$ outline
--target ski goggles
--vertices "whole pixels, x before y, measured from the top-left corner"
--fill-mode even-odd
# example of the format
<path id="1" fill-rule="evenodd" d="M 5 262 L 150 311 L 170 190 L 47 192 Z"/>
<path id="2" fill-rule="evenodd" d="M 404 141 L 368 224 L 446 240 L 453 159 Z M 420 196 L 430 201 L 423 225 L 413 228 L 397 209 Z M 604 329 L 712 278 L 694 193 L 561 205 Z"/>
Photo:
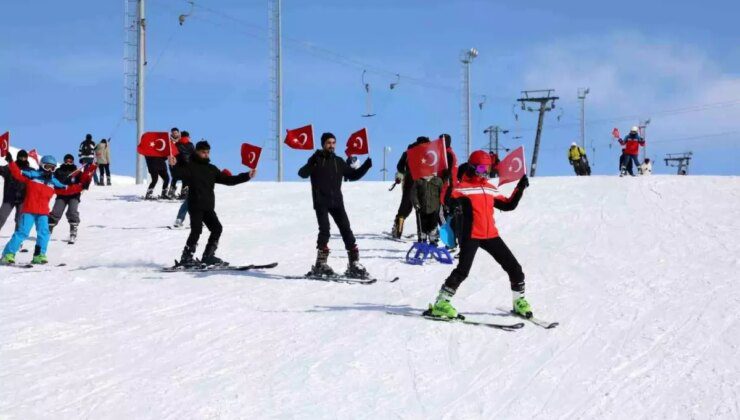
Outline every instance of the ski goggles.
<path id="1" fill-rule="evenodd" d="M 42 168 L 43 170 L 48 172 L 52 172 L 56 169 L 56 165 L 52 164 L 42 164 Z"/>
<path id="2" fill-rule="evenodd" d="M 490 171 L 490 166 L 488 165 L 476 165 L 475 170 L 476 175 L 481 176 L 488 176 Z"/>

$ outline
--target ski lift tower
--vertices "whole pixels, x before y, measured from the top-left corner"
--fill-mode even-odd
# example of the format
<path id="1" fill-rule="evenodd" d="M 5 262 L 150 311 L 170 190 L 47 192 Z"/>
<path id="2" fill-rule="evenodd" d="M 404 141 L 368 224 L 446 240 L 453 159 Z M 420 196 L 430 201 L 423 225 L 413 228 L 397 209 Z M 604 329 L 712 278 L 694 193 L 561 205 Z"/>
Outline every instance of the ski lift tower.
<path id="1" fill-rule="evenodd" d="M 145 51 L 145 34 L 146 24 L 144 10 L 144 0 L 125 0 L 124 27 L 125 31 L 124 52 L 124 119 L 137 122 L 136 138 L 134 143 L 135 151 L 144 129 L 144 75 L 146 62 Z M 146 173 L 142 156 L 136 152 L 136 184 L 142 184 Z"/>
<path id="2" fill-rule="evenodd" d="M 461 52 L 460 60 L 462 64 L 462 94 L 463 98 L 462 103 L 462 119 L 463 131 L 466 149 L 466 157 L 470 156 L 471 150 L 471 117 L 470 100 L 471 96 L 470 81 L 470 66 L 472 62 L 478 55 L 478 50 L 473 48 Z"/>
<path id="3" fill-rule="evenodd" d="M 664 158 L 666 166 L 677 167 L 677 175 L 688 175 L 689 164 L 692 157 L 692 151 L 683 153 L 677 153 L 667 154 L 665 158 Z"/>
<path id="4" fill-rule="evenodd" d="M 522 91 L 522 97 L 516 100 L 521 103 L 521 109 L 531 112 L 538 111 L 538 122 L 530 170 L 530 176 L 534 177 L 536 172 L 536 168 L 540 142 L 544 119 L 545 112 L 555 109 L 555 101 L 560 98 L 553 95 L 555 89 L 546 89 L 544 90 L 536 90 Z M 539 103 L 539 108 L 537 109 L 527 106 L 528 102 Z"/>

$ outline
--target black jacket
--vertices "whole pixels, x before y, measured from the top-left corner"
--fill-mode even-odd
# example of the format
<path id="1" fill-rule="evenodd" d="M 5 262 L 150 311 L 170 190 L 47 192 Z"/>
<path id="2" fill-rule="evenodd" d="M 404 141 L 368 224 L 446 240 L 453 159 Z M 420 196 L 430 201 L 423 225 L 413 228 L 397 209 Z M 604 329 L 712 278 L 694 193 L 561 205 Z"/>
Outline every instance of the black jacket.
<path id="1" fill-rule="evenodd" d="M 298 175 L 302 178 L 311 178 L 313 204 L 315 209 L 324 208 L 333 208 L 343 206 L 343 196 L 341 190 L 343 178 L 345 178 L 349 181 L 355 181 L 361 179 L 373 165 L 369 157 L 357 170 L 352 168 L 341 158 L 332 153 L 326 152 L 322 150 L 317 150 L 308 160 L 307 164 L 298 170 Z"/>
<path id="2" fill-rule="evenodd" d="M 216 183 L 227 185 L 237 185 L 251 180 L 248 172 L 233 176 L 226 175 L 220 171 L 217 167 L 208 161 L 204 161 L 194 158 L 190 162 L 176 165 L 172 167 L 172 171 L 173 175 L 185 181 L 189 187 L 188 198 L 188 205 L 190 210 L 213 210 L 215 207 L 215 199 L 214 188 Z"/>
<path id="3" fill-rule="evenodd" d="M 55 170 L 54 175 L 60 182 L 66 185 L 71 185 L 77 183 L 82 174 L 82 171 L 78 172 L 72 176 L 71 175 L 79 168 L 74 164 L 68 164 L 64 163 Z M 71 195 L 58 196 L 56 197 L 75 198 L 80 199 L 82 194 L 78 193 Z"/>
<path id="4" fill-rule="evenodd" d="M 145 156 L 145 160 L 147 168 L 150 172 L 158 172 L 167 170 L 167 157 L 155 157 Z"/>
<path id="5" fill-rule="evenodd" d="M 83 158 L 94 158 L 95 154 L 94 150 L 96 145 L 94 141 L 90 140 L 83 140 L 80 144 L 78 152 L 78 157 Z"/>
<path id="6" fill-rule="evenodd" d="M 25 195 L 25 184 L 17 181 L 10 173 L 9 166 L 5 165 L 0 167 L 0 174 L 4 179 L 3 196 L 2 203 L 20 204 L 24 201 Z M 27 166 L 20 168 L 25 170 L 29 167 Z M 10 160 L 9 158 L 5 160 Z"/>
<path id="7" fill-rule="evenodd" d="M 192 156 L 195 150 L 194 145 L 190 142 L 185 143 L 181 142 L 177 142 L 176 146 L 178 150 L 178 154 L 176 157 L 178 164 L 186 163 L 190 162 Z"/>

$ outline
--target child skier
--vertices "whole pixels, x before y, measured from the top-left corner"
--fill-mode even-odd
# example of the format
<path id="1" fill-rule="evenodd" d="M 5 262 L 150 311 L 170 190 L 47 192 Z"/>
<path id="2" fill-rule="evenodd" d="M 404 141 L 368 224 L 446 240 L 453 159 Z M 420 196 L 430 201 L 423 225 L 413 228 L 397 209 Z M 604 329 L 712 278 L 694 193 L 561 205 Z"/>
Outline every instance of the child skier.
<path id="1" fill-rule="evenodd" d="M 78 193 L 82 191 L 84 184 L 89 184 L 95 167 L 91 164 L 81 177 L 80 182 L 72 185 L 64 185 L 52 174 L 57 166 L 56 158 L 46 155 L 41 160 L 41 170 L 21 170 L 15 162 L 10 164 L 10 171 L 15 179 L 25 184 L 26 188 L 26 194 L 23 205 L 20 225 L 3 250 L 3 256 L 1 262 L 5 264 L 13 264 L 15 260 L 15 255 L 24 241 L 29 235 L 31 229 L 35 224 L 37 235 L 36 245 L 38 254 L 33 257 L 32 264 L 44 264 L 48 262 L 46 252 L 50 235 L 48 220 L 49 208 L 49 202 L 53 195 L 63 192 L 72 193 Z"/>
<path id="2" fill-rule="evenodd" d="M 470 155 L 466 171 L 457 187 L 453 190 L 451 198 L 453 211 L 460 219 L 461 231 L 459 235 L 460 245 L 459 263 L 442 285 L 435 303 L 429 305 L 429 309 L 424 315 L 454 319 L 460 317 L 450 301 L 460 285 L 468 275 L 478 248 L 484 249 L 501 265 L 508 275 L 513 296 L 514 313 L 527 318 L 532 317 L 531 307 L 524 297 L 524 275 L 518 262 L 499 235 L 493 218 L 494 207 L 503 211 L 515 210 L 528 183 L 526 174 L 519 182 L 509 198 L 502 196 L 494 186 L 487 181 L 493 164 L 493 159 L 486 151 L 478 150 Z"/>

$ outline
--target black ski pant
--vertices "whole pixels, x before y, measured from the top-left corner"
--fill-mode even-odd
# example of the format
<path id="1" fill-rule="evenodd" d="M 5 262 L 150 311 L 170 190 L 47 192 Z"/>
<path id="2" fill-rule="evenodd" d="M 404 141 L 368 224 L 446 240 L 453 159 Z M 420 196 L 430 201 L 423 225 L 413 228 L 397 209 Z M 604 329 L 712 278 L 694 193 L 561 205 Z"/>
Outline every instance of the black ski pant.
<path id="1" fill-rule="evenodd" d="M 439 212 L 428 213 L 426 214 L 419 211 L 417 213 L 419 216 L 420 232 L 428 235 L 429 234 L 433 233 L 439 224 Z"/>
<path id="2" fill-rule="evenodd" d="M 80 198 L 77 196 L 57 196 L 52 211 L 48 214 L 49 221 L 48 223 L 51 230 L 55 227 L 61 219 L 66 209 L 66 216 L 70 226 L 78 226 L 80 222 L 79 208 Z"/>
<path id="3" fill-rule="evenodd" d="M 176 185 L 178 181 L 182 181 L 182 180 L 174 175 L 172 175 L 172 177 L 170 185 L 170 189 L 174 190 L 176 189 Z M 172 168 L 170 165 L 170 171 L 172 174 Z"/>
<path id="4" fill-rule="evenodd" d="M 149 166 L 148 169 L 149 174 L 152 179 L 148 187 L 149 190 L 153 190 L 157 183 L 159 177 L 161 177 L 163 181 L 163 191 L 166 191 L 169 183 L 170 179 L 166 166 L 163 165 L 160 167 Z"/>
<path id="5" fill-rule="evenodd" d="M 99 171 L 101 184 L 104 182 L 106 175 L 109 181 L 110 179 L 110 173 L 109 164 L 100 164 L 98 168 Z"/>
<path id="6" fill-rule="evenodd" d="M 20 222 L 21 211 L 22 203 L 15 204 L 10 202 L 3 202 L 0 206 L 0 230 L 1 230 L 13 209 L 15 209 L 15 229 L 17 229 Z"/>
<path id="7" fill-rule="evenodd" d="M 400 218 L 407 219 L 413 209 L 413 205 L 411 197 L 411 193 L 413 182 L 408 174 L 402 185 L 402 196 L 400 205 L 397 212 L 396 219 Z M 409 181 L 405 180 L 409 178 Z"/>
<path id="8" fill-rule="evenodd" d="M 192 247 L 196 246 L 202 232 L 203 224 L 209 229 L 210 233 L 207 244 L 207 246 L 217 246 L 219 240 L 223 229 L 217 215 L 214 210 L 205 210 L 189 208 L 188 211 L 191 225 L 190 229 L 190 233 L 187 240 L 186 245 Z"/>
<path id="9" fill-rule="evenodd" d="M 342 237 L 346 250 L 353 250 L 356 246 L 356 239 L 352 232 L 347 214 L 343 204 L 336 207 L 327 208 L 325 207 L 316 208 L 315 211 L 319 227 L 319 232 L 317 240 L 317 249 L 323 249 L 327 248 L 330 236 L 330 225 L 329 216 L 330 214 L 338 228 Z"/>
<path id="10" fill-rule="evenodd" d="M 474 260 L 474 258 L 479 247 L 489 253 L 508 275 L 512 291 L 523 292 L 525 287 L 524 276 L 520 265 L 510 250 L 499 236 L 492 239 L 466 239 L 461 242 L 459 260 L 457 267 L 453 270 L 449 277 L 445 280 L 444 287 L 454 293 L 460 285 L 468 276 Z"/>

